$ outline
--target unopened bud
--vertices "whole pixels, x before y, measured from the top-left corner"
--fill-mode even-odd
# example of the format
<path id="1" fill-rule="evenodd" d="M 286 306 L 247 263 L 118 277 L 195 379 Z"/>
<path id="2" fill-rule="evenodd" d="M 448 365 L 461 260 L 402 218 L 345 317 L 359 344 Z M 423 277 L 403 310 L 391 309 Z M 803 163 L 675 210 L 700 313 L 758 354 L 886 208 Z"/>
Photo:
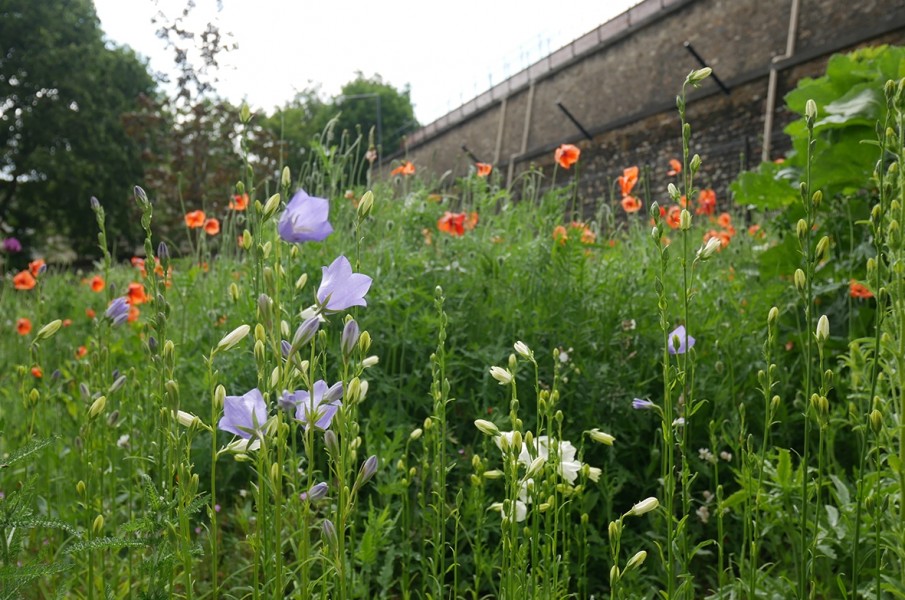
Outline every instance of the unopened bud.
<path id="1" fill-rule="evenodd" d="M 61 328 L 62 324 L 62 320 L 58 319 L 49 323 L 43 327 L 37 332 L 35 340 L 36 341 L 50 338 Z"/>
<path id="2" fill-rule="evenodd" d="M 217 352 L 227 351 L 234 347 L 246 337 L 250 331 L 250 325 L 245 324 L 236 328 L 221 339 L 216 348 Z"/>
<path id="3" fill-rule="evenodd" d="M 654 497 L 649 497 L 633 505 L 628 514 L 634 516 L 640 516 L 648 512 L 655 510 L 659 505 L 658 499 Z"/>
<path id="4" fill-rule="evenodd" d="M 478 419 L 474 421 L 475 426 L 483 433 L 490 436 L 495 437 L 500 436 L 500 432 L 497 426 L 493 423 L 489 421 L 481 419 Z"/>
<path id="5" fill-rule="evenodd" d="M 796 288 L 799 292 L 803 292 L 806 287 L 806 277 L 804 271 L 801 269 L 796 269 L 793 277 Z"/>
<path id="6" fill-rule="evenodd" d="M 95 536 L 99 534 L 103 529 L 105 521 L 103 515 L 98 514 L 94 520 L 92 526 L 92 531 Z"/>
<path id="7" fill-rule="evenodd" d="M 680 214 L 680 229 L 684 231 L 690 229 L 691 225 L 691 215 L 688 210 L 683 208 Z"/>
<path id="8" fill-rule="evenodd" d="M 106 396 L 100 396 L 93 402 L 89 409 L 88 416 L 90 420 L 96 417 L 104 410 L 106 403 Z"/>
<path id="9" fill-rule="evenodd" d="M 276 193 L 268 199 L 263 208 L 262 215 L 263 220 L 265 221 L 272 217 L 273 215 L 279 207 L 281 199 L 280 193 Z"/>
<path id="10" fill-rule="evenodd" d="M 374 195 L 369 189 L 361 198 L 358 205 L 357 212 L 359 219 L 364 219 L 369 215 L 372 210 L 374 202 Z"/>
<path id="11" fill-rule="evenodd" d="M 818 320 L 816 331 L 816 337 L 818 344 L 822 344 L 828 339 L 829 335 L 829 324 L 828 319 L 826 315 L 822 315 Z"/>
<path id="12" fill-rule="evenodd" d="M 288 166 L 284 166 L 281 173 L 281 186 L 285 188 L 289 187 L 291 183 L 291 177 L 290 170 Z"/>

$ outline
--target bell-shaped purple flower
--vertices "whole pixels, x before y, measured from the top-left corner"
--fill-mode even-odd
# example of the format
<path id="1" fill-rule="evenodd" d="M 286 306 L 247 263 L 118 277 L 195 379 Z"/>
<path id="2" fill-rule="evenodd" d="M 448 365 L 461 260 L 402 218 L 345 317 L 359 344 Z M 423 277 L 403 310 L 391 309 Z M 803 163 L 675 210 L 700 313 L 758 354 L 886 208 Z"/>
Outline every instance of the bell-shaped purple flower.
<path id="1" fill-rule="evenodd" d="M 322 267 L 323 273 L 322 282 L 317 292 L 317 300 L 322 309 L 331 312 L 337 312 L 345 310 L 353 306 L 366 306 L 367 302 L 364 298 L 372 283 L 371 277 L 358 273 L 353 273 L 351 265 L 346 256 L 340 255 L 329 267 Z"/>
<path id="2" fill-rule="evenodd" d="M 109 319 L 112 323 L 112 325 L 119 325 L 127 321 L 129 314 L 130 307 L 126 297 L 118 297 L 111 302 L 105 312 L 105 317 Z"/>
<path id="3" fill-rule="evenodd" d="M 15 237 L 11 237 L 3 240 L 2 244 L 2 248 L 4 252 L 11 253 L 16 253 L 21 252 L 22 246 L 19 240 Z"/>
<path id="4" fill-rule="evenodd" d="M 298 243 L 309 241 L 322 241 L 334 231 L 328 220 L 329 203 L 327 199 L 310 196 L 303 190 L 299 190 L 291 199 L 281 217 L 278 224 L 278 231 L 281 238 L 287 242 Z"/>
<path id="5" fill-rule="evenodd" d="M 318 429 L 327 430 L 330 426 L 335 415 L 342 404 L 341 400 L 343 392 L 342 382 L 339 382 L 328 388 L 327 384 L 323 380 L 319 380 L 314 383 L 312 394 L 305 390 L 299 390 L 292 394 L 292 400 L 296 407 L 295 418 L 300 422 L 305 424 L 306 431 L 311 421 Z"/>
<path id="6" fill-rule="evenodd" d="M 685 327 L 680 325 L 669 334 L 668 339 L 668 352 L 671 354 L 684 354 L 695 345 L 695 338 L 687 334 Z"/>
<path id="7" fill-rule="evenodd" d="M 268 416 L 266 403 L 259 389 L 254 388 L 242 396 L 226 396 L 224 400 L 224 413 L 218 424 L 218 428 L 246 439 L 261 435 Z"/>
<path id="8" fill-rule="evenodd" d="M 632 402 L 632 408 L 636 410 L 649 410 L 654 409 L 656 405 L 648 399 L 636 398 Z"/>

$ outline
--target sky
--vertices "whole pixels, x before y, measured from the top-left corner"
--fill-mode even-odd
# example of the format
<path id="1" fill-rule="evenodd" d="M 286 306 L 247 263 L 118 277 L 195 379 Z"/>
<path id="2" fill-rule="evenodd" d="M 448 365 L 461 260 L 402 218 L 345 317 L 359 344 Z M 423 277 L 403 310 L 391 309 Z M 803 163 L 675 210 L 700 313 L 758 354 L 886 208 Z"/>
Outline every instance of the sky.
<path id="1" fill-rule="evenodd" d="M 359 70 L 367 77 L 377 74 L 399 90 L 409 87 L 416 117 L 424 126 L 496 84 L 631 7 L 639 0 L 570 0 L 565 9 L 548 0 L 503 0 L 479 2 L 436 0 L 417 2 L 346 0 L 321 1 L 301 0 L 220 0 L 223 10 L 217 11 L 217 0 L 196 0 L 196 7 L 187 25 L 198 33 L 211 21 L 239 47 L 222 55 L 216 90 L 232 102 L 247 101 L 253 110 L 269 112 L 292 98 L 297 92 L 317 85 L 325 100 L 338 95 L 343 84 L 355 79 Z M 160 11 L 172 18 L 182 13 L 186 0 L 94 0 L 101 26 L 110 42 L 129 46 L 148 60 L 152 71 L 171 73 L 173 61 L 162 40 L 156 38 L 152 17 Z"/>

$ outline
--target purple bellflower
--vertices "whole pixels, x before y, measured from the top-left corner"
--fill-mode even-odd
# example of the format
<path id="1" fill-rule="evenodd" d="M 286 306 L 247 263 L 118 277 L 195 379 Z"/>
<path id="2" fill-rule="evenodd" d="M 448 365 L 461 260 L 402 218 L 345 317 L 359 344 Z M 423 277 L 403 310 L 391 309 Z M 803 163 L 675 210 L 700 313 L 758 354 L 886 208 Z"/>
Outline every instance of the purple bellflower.
<path id="1" fill-rule="evenodd" d="M 335 415 L 342 404 L 341 400 L 343 392 L 342 382 L 339 382 L 328 388 L 327 384 L 323 380 L 319 380 L 314 383 L 312 396 L 305 390 L 299 390 L 291 395 L 296 408 L 295 418 L 300 422 L 305 424 L 306 431 L 311 421 L 318 429 L 327 430 L 330 426 Z"/>
<path id="2" fill-rule="evenodd" d="M 310 196 L 303 190 L 299 190 L 290 200 L 278 223 L 278 231 L 281 238 L 287 242 L 298 243 L 309 241 L 322 241 L 334 231 L 328 220 L 329 203 L 327 199 Z"/>
<path id="3" fill-rule="evenodd" d="M 218 428 L 249 440 L 253 435 L 260 436 L 268 417 L 266 403 L 259 389 L 254 388 L 242 396 L 226 396 L 224 402 L 224 413 L 218 424 Z"/>
<path id="4" fill-rule="evenodd" d="M 105 312 L 105 317 L 111 320 L 112 325 L 116 326 L 126 322 L 128 318 L 130 307 L 126 297 L 118 297 L 111 302 Z"/>
<path id="5" fill-rule="evenodd" d="M 684 326 L 680 325 L 669 334 L 668 339 L 668 352 L 671 354 L 684 354 L 695 345 L 696 340 L 692 336 L 688 335 Z"/>
<path id="6" fill-rule="evenodd" d="M 322 267 L 323 273 L 323 279 L 316 296 L 321 309 L 330 312 L 339 312 L 354 306 L 368 306 L 364 297 L 373 282 L 371 277 L 358 273 L 353 273 L 349 260 L 341 254 L 329 267 Z"/>

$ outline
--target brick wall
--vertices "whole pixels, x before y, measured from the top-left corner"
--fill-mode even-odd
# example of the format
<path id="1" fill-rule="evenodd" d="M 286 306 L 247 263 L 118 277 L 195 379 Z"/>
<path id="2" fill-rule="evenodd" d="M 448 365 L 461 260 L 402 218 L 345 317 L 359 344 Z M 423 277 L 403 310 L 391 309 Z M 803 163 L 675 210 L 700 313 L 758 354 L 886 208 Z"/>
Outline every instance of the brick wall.
<path id="1" fill-rule="evenodd" d="M 822 75 L 829 55 L 861 45 L 879 43 L 905 44 L 905 0 L 801 0 L 793 55 L 785 57 L 792 0 L 647 0 L 408 137 L 406 153 L 422 172 L 465 174 L 472 163 L 462 146 L 512 178 L 532 164 L 550 170 L 554 148 L 564 142 L 576 143 L 582 150 L 581 193 L 590 206 L 609 196 L 609 184 L 627 165 L 649 166 L 655 190 L 665 189 L 667 161 L 680 153 L 679 124 L 674 101 L 686 73 L 700 65 L 682 45 L 688 40 L 732 92 L 725 96 L 711 79 L 690 95 L 687 114 L 693 129 L 693 149 L 705 160 L 699 183 L 716 187 L 719 196 L 741 169 L 758 165 L 763 144 L 769 73 L 776 57 L 777 83 L 771 158 L 783 155 L 788 146 L 781 128 L 790 120 L 781 98 L 801 77 Z M 561 102 L 594 138 L 589 141 L 556 105 Z"/>

